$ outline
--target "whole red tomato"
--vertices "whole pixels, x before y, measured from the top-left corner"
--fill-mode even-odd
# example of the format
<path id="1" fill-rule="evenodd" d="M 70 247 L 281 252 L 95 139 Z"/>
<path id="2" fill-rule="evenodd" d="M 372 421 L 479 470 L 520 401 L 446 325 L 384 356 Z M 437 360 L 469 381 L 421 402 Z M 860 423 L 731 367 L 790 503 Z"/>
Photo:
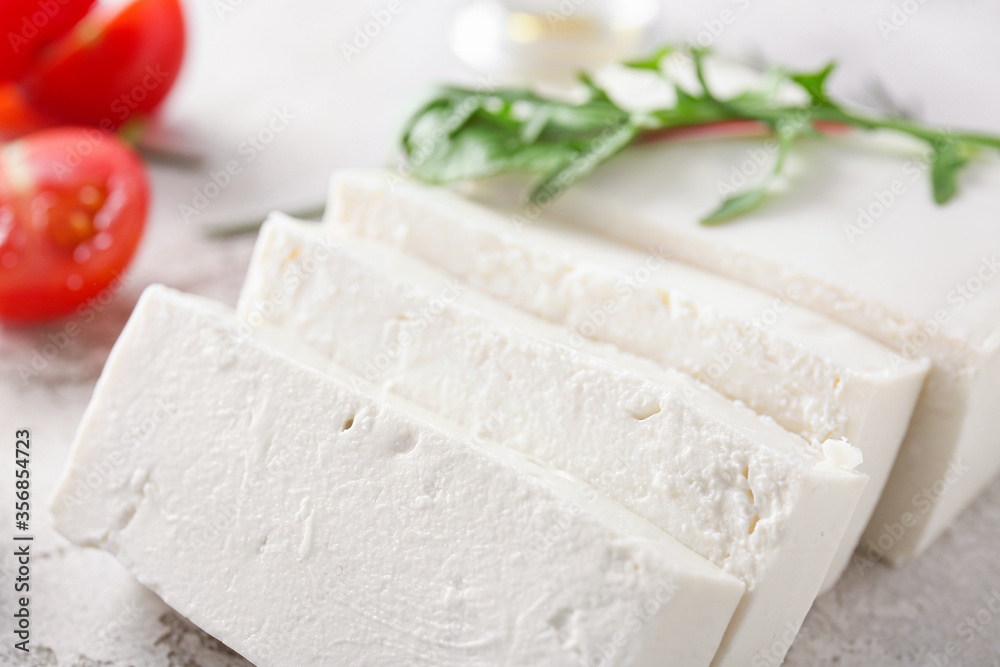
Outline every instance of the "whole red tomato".
<path id="1" fill-rule="evenodd" d="M 0 148 L 0 318 L 9 322 L 30 323 L 68 315 L 112 285 L 128 265 L 140 241 L 147 214 L 149 194 L 145 167 L 133 150 L 114 135 L 92 128 L 69 127 L 40 131 Z"/>
<path id="2" fill-rule="evenodd" d="M 96 126 L 109 131 L 121 127 L 126 121 L 148 115 L 161 103 L 172 87 L 180 71 L 185 48 L 185 25 L 179 0 L 135 0 L 123 8 L 105 9 L 99 7 L 83 19 L 72 32 L 42 52 L 20 85 L 27 102 L 43 114 L 61 122 Z"/>

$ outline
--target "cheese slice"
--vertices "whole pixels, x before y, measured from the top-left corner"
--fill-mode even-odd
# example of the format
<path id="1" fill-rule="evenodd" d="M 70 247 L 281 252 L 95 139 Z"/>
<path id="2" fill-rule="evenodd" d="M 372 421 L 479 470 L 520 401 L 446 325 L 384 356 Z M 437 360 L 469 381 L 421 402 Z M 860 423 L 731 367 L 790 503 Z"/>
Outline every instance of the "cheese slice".
<path id="1" fill-rule="evenodd" d="M 791 299 L 861 331 L 904 357 L 928 357 L 934 362 L 895 468 L 863 542 L 866 562 L 884 556 L 896 563 L 923 551 L 1000 470 L 1000 291 L 1000 161 L 987 155 L 963 172 L 957 197 L 944 207 L 933 204 L 924 146 L 877 135 L 853 135 L 796 148 L 799 172 L 790 191 L 760 211 L 728 225 L 710 229 L 697 225 L 697 218 L 716 201 L 715 183 L 730 177 L 760 142 L 682 142 L 666 147 L 641 147 L 622 156 L 552 207 L 562 216 L 636 244 L 667 244 L 683 259 L 767 290 L 785 288 Z"/>
<path id="2" fill-rule="evenodd" d="M 480 438 L 491 439 L 582 478 L 746 583 L 747 591 L 714 664 L 743 666 L 760 657 L 781 658 L 788 643 L 774 644 L 774 637 L 798 628 L 815 598 L 867 479 L 849 469 L 860 459 L 847 443 L 828 441 L 816 447 L 684 375 L 603 345 L 583 342 L 579 351 L 558 342 L 565 334 L 557 327 L 480 295 L 422 263 L 382 245 L 315 233 L 316 226 L 274 214 L 262 230 L 237 310 L 246 327 L 270 324 L 296 336 L 312 349 L 383 391 L 394 393 L 468 429 Z"/>
<path id="3" fill-rule="evenodd" d="M 864 453 L 860 469 L 871 478 L 823 587 L 828 589 L 847 565 L 889 474 L 927 370 L 927 362 L 892 359 L 888 349 L 842 325 L 793 304 L 786 294 L 763 292 L 671 260 L 673 248 L 660 244 L 639 251 L 569 227 L 544 224 L 537 210 L 507 217 L 443 190 L 403 182 L 379 172 L 340 172 L 333 181 L 327 224 L 349 228 L 356 235 L 392 243 L 500 299 L 572 330 L 565 341 L 574 346 L 589 338 L 614 344 L 622 349 L 694 375 L 723 394 L 775 419 L 785 428 L 815 443 L 844 436 Z"/>
<path id="4" fill-rule="evenodd" d="M 157 286 L 147 289 L 104 369 L 52 506 L 57 528 L 76 543 L 104 547 L 172 607 L 261 667 L 335 665 L 414 667 L 520 665 L 708 665 L 744 588 L 742 583 L 588 486 L 488 443 L 476 443 L 443 422 L 434 422 L 352 388 L 346 375 L 329 366 L 323 372 L 291 358 L 310 359 L 305 350 L 277 351 L 285 343 L 264 326 L 248 334 L 225 308 Z"/>

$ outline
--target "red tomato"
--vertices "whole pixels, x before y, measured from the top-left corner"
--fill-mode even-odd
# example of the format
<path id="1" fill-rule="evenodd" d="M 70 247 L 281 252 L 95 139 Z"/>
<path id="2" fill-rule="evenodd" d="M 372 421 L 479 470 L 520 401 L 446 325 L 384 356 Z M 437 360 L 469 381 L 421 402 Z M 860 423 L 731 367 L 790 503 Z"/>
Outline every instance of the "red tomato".
<path id="1" fill-rule="evenodd" d="M 44 116 L 28 104 L 15 84 L 0 84 L 0 142 L 10 141 L 35 131 L 59 125 L 55 120 Z"/>
<path id="2" fill-rule="evenodd" d="M 69 314 L 113 284 L 131 261 L 140 240 L 147 215 L 149 193 L 145 167 L 133 150 L 116 136 L 93 128 L 68 127 L 40 131 L 0 148 L 0 318 L 10 322 L 36 322 Z"/>
<path id="3" fill-rule="evenodd" d="M 168 94 L 180 71 L 185 47 L 184 19 L 179 0 L 136 0 L 118 11 L 98 9 L 86 17 L 73 32 L 47 49 L 21 84 L 27 100 L 40 111 L 64 122 L 96 126 L 108 131 L 120 128 L 128 119 L 139 118 L 152 112 Z"/>
<path id="4" fill-rule="evenodd" d="M 0 8 L 0 83 L 20 78 L 30 69 L 37 53 L 44 47 L 65 34 L 87 14 L 96 0 L 1 0 Z"/>

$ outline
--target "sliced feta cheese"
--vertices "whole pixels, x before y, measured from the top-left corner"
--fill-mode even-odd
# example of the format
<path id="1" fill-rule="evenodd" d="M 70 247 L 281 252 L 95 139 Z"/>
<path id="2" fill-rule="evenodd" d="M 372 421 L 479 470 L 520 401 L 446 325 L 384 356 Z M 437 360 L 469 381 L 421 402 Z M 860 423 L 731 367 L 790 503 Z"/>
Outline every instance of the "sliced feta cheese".
<path id="1" fill-rule="evenodd" d="M 786 289 L 790 299 L 857 329 L 906 358 L 927 357 L 934 362 L 894 470 L 863 542 L 865 557 L 899 562 L 924 550 L 1000 470 L 1000 296 L 1000 200 L 1000 164 L 991 156 L 963 171 L 958 196 L 945 206 L 936 206 L 930 193 L 926 147 L 889 137 L 854 135 L 796 149 L 801 170 L 791 191 L 757 213 L 711 230 L 698 225 L 696 220 L 715 204 L 718 179 L 730 179 L 761 145 L 753 142 L 672 143 L 669 149 L 642 146 L 609 165 L 553 207 L 563 216 L 637 244 L 666 244 L 682 259 L 767 290 Z"/>
<path id="2" fill-rule="evenodd" d="M 316 227 L 275 213 L 262 230 L 237 311 L 247 327 L 274 324 L 382 391 L 394 393 L 465 427 L 480 438 L 491 439 L 582 478 L 746 583 L 747 592 L 723 643 L 716 665 L 746 665 L 756 658 L 776 655 L 773 637 L 798 628 L 814 600 L 865 484 L 866 476 L 851 472 L 850 444 L 830 441 L 818 448 L 682 374 L 603 345 L 583 342 L 579 351 L 558 342 L 564 330 L 478 294 L 420 262 L 385 246 L 315 233 Z"/>
<path id="3" fill-rule="evenodd" d="M 111 355 L 83 421 L 52 507 L 57 527 L 75 543 L 104 547 L 171 606 L 260 666 L 360 665 L 373 667 L 534 665 L 708 665 L 744 589 L 740 582 L 588 486 L 488 443 L 475 443 L 448 427 L 355 390 L 345 374 L 310 367 L 308 351 L 287 348 L 276 334 L 261 326 L 250 337 L 225 308 L 159 287 L 148 288 Z"/>
<path id="4" fill-rule="evenodd" d="M 588 338 L 615 344 L 622 349 L 694 375 L 723 394 L 775 419 L 784 427 L 815 443 L 845 437 L 864 453 L 860 470 L 872 477 L 823 588 L 829 588 L 848 563 L 887 479 L 927 370 L 927 362 L 891 358 L 888 349 L 845 326 L 797 306 L 782 291 L 763 292 L 672 260 L 673 250 L 667 243 L 636 250 L 568 227 L 544 225 L 537 210 L 505 216 L 440 189 L 395 181 L 382 172 L 342 172 L 334 177 L 327 224 L 350 228 L 354 234 L 393 243 L 488 293 L 550 321 L 567 325 L 573 332 L 565 339 L 573 346 Z"/>

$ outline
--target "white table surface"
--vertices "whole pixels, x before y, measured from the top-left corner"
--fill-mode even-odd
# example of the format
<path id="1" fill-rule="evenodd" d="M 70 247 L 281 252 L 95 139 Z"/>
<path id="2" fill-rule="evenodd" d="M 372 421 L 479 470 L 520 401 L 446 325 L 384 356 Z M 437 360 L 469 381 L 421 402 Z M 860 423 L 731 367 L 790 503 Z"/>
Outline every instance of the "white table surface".
<path id="1" fill-rule="evenodd" d="M 0 329 L 0 471 L 0 665 L 221 667 L 248 664 L 174 613 L 104 552 L 73 547 L 51 530 L 45 506 L 67 456 L 69 444 L 109 349 L 144 286 L 155 281 L 234 304 L 251 251 L 253 235 L 207 239 L 198 222 L 254 221 L 272 208 L 310 209 L 322 201 L 327 172 L 334 167 L 383 163 L 404 104 L 428 78 L 470 77 L 449 57 L 443 34 L 445 2 L 408 5 L 382 37 L 361 54 L 368 62 L 345 68 L 337 45 L 378 2 L 360 3 L 347 11 L 336 3 L 233 1 L 234 11 L 220 19 L 208 0 L 191 1 L 196 27 L 195 61 L 165 119 L 167 141 L 205 156 L 201 172 L 154 167 L 155 202 L 148 232 L 124 289 L 35 375 L 22 380 L 20 371 L 65 330 L 65 323 L 29 330 Z M 1000 58 L 998 10 L 985 1 L 926 2 L 890 41 L 883 40 L 874 21 L 892 11 L 892 2 L 793 3 L 776 0 L 716 1 L 667 8 L 666 32 L 687 35 L 727 7 L 746 7 L 717 43 L 743 50 L 754 47 L 786 60 L 826 51 L 845 55 L 844 91 L 861 90 L 872 75 L 881 76 L 896 94 L 922 108 L 929 119 L 999 129 Z M 897 570 L 879 564 L 865 571 L 850 570 L 834 590 L 817 601 L 787 659 L 786 665 L 967 665 L 1000 667 L 1000 617 L 987 610 L 990 598 L 1000 610 L 1000 481 L 993 484 L 925 555 Z M 31 428 L 33 493 L 32 652 L 26 656 L 12 649 L 12 473 L 14 430 Z M 213 166 L 232 158 L 241 138 L 262 127 L 277 104 L 290 105 L 299 116 L 191 225 L 182 223 L 178 211 Z M 304 57 L 316 65 L 290 75 L 288 63 Z M 316 25 L 332 26 L 328 40 L 315 40 Z M 431 72 L 419 59 L 438 63 Z"/>

